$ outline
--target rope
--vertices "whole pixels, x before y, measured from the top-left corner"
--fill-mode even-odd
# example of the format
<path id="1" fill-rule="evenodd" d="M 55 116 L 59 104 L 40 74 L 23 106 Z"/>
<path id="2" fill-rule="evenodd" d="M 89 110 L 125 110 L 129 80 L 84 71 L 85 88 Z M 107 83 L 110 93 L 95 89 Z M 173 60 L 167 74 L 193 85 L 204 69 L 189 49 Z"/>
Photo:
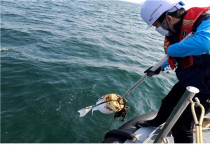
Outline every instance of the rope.
<path id="1" fill-rule="evenodd" d="M 108 127 L 105 131 L 105 134 L 110 131 L 110 129 L 113 125 L 115 123 L 116 119 L 112 120 L 112 121 Z"/>
<path id="2" fill-rule="evenodd" d="M 196 143 L 203 143 L 202 128 L 203 119 L 205 114 L 205 110 L 202 104 L 201 105 L 199 101 L 196 97 L 196 102 L 194 102 L 191 100 L 190 99 L 191 105 L 191 109 L 195 125 L 196 129 Z M 201 112 L 200 119 L 198 122 L 197 116 L 195 112 L 195 107 L 199 107 L 201 108 Z"/>

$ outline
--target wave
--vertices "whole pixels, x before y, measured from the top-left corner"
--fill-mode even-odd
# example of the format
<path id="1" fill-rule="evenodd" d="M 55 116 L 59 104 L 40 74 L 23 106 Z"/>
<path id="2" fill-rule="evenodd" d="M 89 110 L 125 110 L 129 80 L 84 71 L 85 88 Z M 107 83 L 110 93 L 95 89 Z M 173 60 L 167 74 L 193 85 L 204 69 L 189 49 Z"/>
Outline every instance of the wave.
<path id="1" fill-rule="evenodd" d="M 1 47 L 0 50 L 2 52 L 12 50 L 15 48 L 11 48 Z"/>
<path id="2" fill-rule="evenodd" d="M 135 3 L 139 4 L 145 1 L 146 0 L 121 0 L 119 1 L 124 1 L 128 2 Z"/>

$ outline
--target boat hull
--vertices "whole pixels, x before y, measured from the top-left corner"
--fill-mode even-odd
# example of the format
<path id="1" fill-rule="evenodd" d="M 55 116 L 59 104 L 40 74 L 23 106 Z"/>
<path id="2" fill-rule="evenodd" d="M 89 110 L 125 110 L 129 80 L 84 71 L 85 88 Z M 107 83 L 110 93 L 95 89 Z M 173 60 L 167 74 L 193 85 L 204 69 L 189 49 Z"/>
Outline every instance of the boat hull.
<path id="1" fill-rule="evenodd" d="M 141 120 L 148 120 L 152 119 L 157 115 L 157 111 L 155 112 L 150 112 L 139 116 L 129 121 L 120 127 L 118 129 L 119 133 L 121 131 L 127 133 L 125 132 L 134 133 L 140 128 L 138 128 L 135 126 L 138 121 Z M 109 135 L 109 132 L 108 135 L 106 133 L 103 143 L 123 143 L 127 141 L 126 134 L 124 135 L 117 135 L 115 132 L 113 135 L 113 133 Z M 156 128 L 153 128 L 153 129 L 146 133 L 147 134 L 154 130 Z"/>

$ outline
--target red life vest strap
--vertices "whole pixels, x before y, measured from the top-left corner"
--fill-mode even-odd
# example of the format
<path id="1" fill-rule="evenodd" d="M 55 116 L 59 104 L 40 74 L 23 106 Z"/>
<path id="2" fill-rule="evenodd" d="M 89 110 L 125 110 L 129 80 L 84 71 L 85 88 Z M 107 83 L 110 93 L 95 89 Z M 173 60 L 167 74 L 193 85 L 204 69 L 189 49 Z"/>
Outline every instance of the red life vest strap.
<path id="1" fill-rule="evenodd" d="M 172 70 L 174 70 L 175 66 L 174 61 L 174 57 L 169 57 L 168 62 Z M 167 49 L 170 45 L 170 43 L 165 36 L 164 45 L 165 54 L 167 54 Z"/>

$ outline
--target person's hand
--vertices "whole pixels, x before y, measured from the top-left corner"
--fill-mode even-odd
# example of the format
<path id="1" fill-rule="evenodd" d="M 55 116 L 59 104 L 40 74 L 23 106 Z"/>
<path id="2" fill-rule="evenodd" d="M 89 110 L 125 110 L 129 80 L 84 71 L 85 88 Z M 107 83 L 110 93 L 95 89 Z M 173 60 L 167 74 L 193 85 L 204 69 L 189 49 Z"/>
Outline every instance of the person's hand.
<path id="1" fill-rule="evenodd" d="M 152 66 L 145 71 L 143 72 L 146 73 L 148 77 L 152 77 L 154 75 L 158 75 L 160 73 L 161 69 L 161 68 L 160 66 L 157 70 L 153 71 L 150 69 L 154 66 Z"/>

